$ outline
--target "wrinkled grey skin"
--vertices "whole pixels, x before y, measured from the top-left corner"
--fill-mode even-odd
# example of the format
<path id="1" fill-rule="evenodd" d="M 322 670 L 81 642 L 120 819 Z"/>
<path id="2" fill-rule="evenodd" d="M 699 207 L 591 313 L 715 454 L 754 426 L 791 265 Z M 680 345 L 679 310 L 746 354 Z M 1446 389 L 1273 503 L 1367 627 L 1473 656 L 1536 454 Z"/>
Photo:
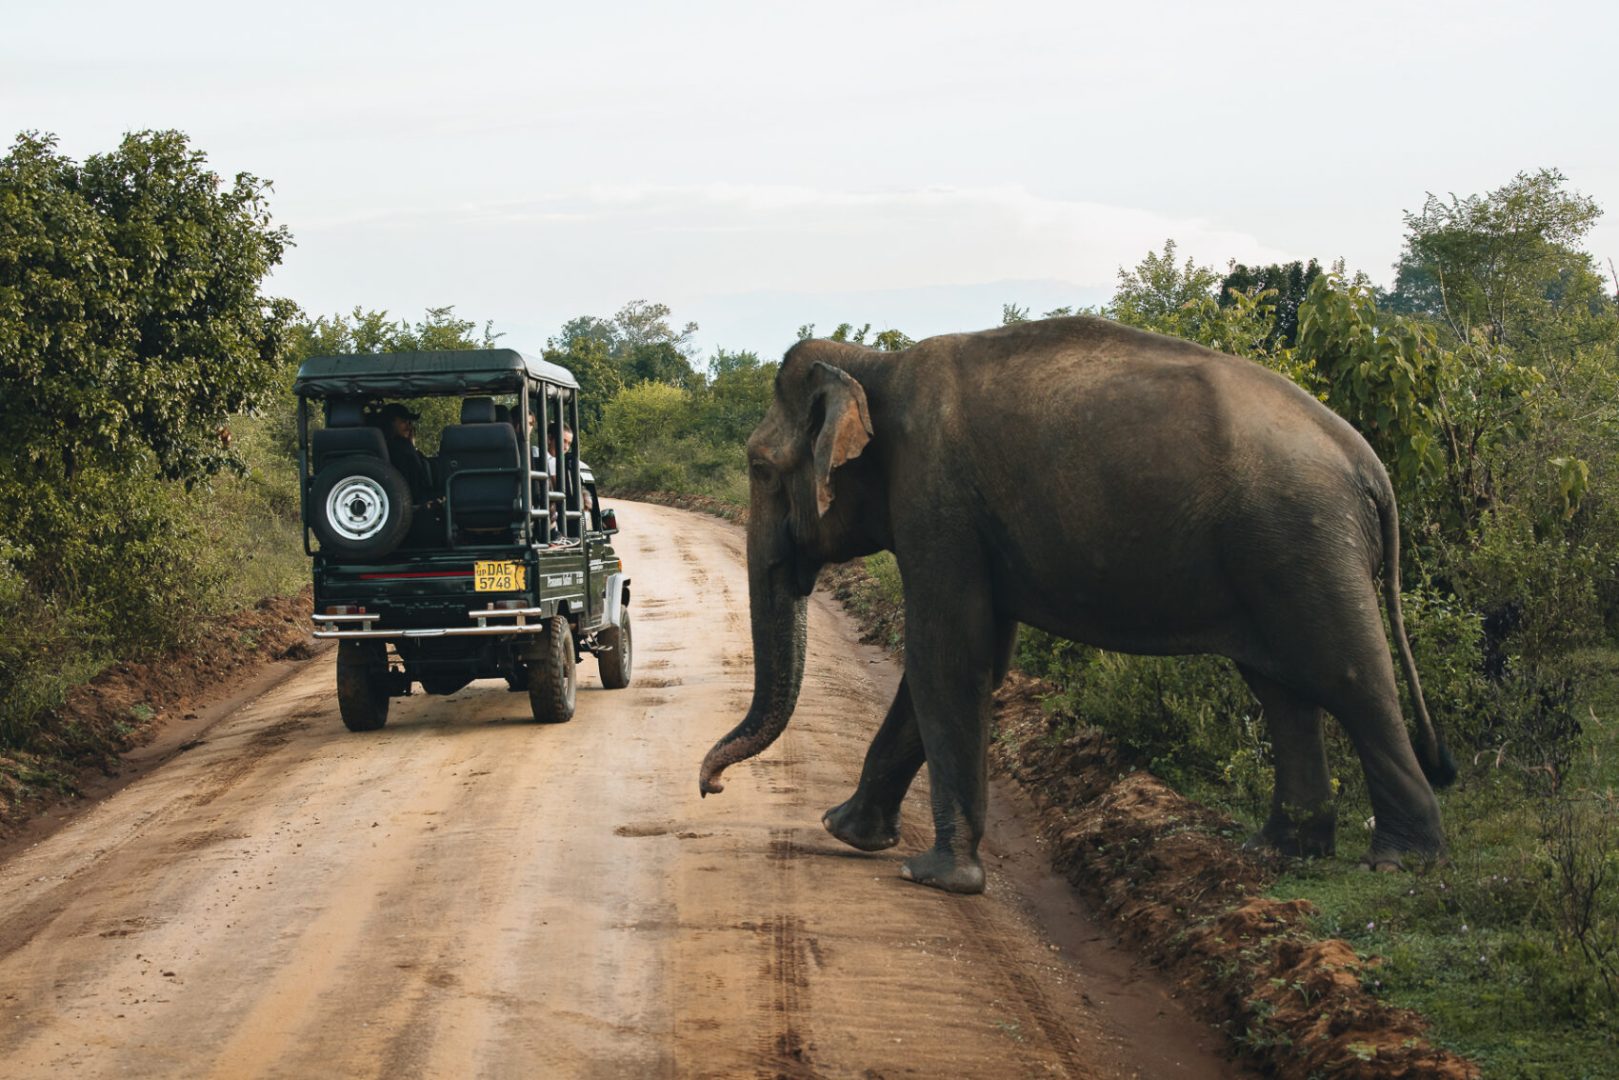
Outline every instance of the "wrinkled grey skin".
<path id="1" fill-rule="evenodd" d="M 1430 782 L 1447 783 L 1455 771 L 1426 714 L 1399 612 L 1397 516 L 1387 473 L 1351 426 L 1290 382 L 1254 363 L 1097 319 L 1065 318 L 927 340 L 893 355 L 824 340 L 802 341 L 786 354 L 770 411 L 750 440 L 751 509 L 747 535 L 756 672 L 753 704 L 745 719 L 710 750 L 700 772 L 703 793 L 720 791 L 722 769 L 767 748 L 791 718 L 803 669 L 806 599 L 822 566 L 884 549 L 894 552 L 905 583 L 906 667 L 896 699 L 872 742 L 855 794 L 822 819 L 833 835 L 864 851 L 897 844 L 901 800 L 924 761 L 929 769 L 936 844 L 902 864 L 905 878 L 953 891 L 981 892 L 985 878 L 977 852 L 984 825 L 990 692 L 1005 675 L 1019 622 L 1102 648 L 1140 654 L 1214 653 L 1231 658 L 1263 706 L 1277 760 L 1273 809 L 1257 841 L 1292 854 L 1331 854 L 1336 813 L 1323 742 L 1323 709 L 1339 719 L 1360 755 L 1377 821 L 1368 864 L 1396 867 L 1404 854 L 1437 855 L 1444 849 L 1440 817 Z M 1405 728 L 1379 600 L 1386 606 L 1414 699 L 1421 764 Z"/>

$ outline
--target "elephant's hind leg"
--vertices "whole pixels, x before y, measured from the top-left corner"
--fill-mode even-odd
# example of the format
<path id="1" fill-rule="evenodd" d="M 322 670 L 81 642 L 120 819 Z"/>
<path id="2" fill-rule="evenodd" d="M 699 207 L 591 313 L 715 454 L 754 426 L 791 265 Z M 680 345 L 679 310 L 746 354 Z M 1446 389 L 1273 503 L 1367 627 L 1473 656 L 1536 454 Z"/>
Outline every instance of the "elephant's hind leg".
<path id="1" fill-rule="evenodd" d="M 1318 589 L 1316 608 L 1295 611 L 1290 633 L 1279 629 L 1272 640 L 1277 642 L 1273 662 L 1264 665 L 1267 676 L 1282 681 L 1301 697 L 1318 704 L 1336 717 L 1354 744 L 1366 778 L 1375 824 L 1371 850 L 1364 860 L 1376 867 L 1399 867 L 1407 854 L 1430 858 L 1443 853 L 1444 842 L 1439 805 L 1413 751 L 1402 714 L 1392 658 L 1383 630 L 1378 593 L 1369 580 Z M 1278 755 L 1278 796 L 1284 776 Z M 1294 772 L 1309 777 L 1311 767 Z"/>
<path id="2" fill-rule="evenodd" d="M 1325 702 L 1351 737 L 1365 772 L 1375 823 L 1370 851 L 1362 858 L 1365 864 L 1376 869 L 1398 869 L 1409 854 L 1424 859 L 1442 856 L 1445 846 L 1439 804 L 1415 756 L 1402 714 L 1392 665 L 1385 650 L 1381 664 L 1361 678 L 1340 685 L 1336 698 Z"/>
<path id="3" fill-rule="evenodd" d="M 895 697 L 868 750 L 857 789 L 850 799 L 828 811 L 822 818 L 823 825 L 833 836 L 859 850 L 870 851 L 886 849 L 898 843 L 901 805 L 912 782 L 926 760 L 906 679 L 902 677 Z"/>
<path id="4" fill-rule="evenodd" d="M 1322 731 L 1323 713 L 1321 707 L 1240 663 L 1239 671 L 1261 704 L 1271 739 L 1275 765 L 1275 784 L 1270 816 L 1263 828 L 1248 842 L 1253 846 L 1269 847 L 1287 856 L 1330 857 L 1335 851 L 1336 810 Z"/>

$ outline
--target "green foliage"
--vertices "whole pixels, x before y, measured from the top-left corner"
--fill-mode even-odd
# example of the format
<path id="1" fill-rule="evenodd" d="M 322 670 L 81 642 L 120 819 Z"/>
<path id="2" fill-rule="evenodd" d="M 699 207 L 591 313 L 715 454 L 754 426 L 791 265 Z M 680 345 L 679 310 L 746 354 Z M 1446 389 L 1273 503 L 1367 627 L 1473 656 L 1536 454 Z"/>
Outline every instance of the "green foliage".
<path id="1" fill-rule="evenodd" d="M 1544 770 L 1528 774 L 1537 784 L 1526 799 L 1522 772 L 1491 756 L 1470 768 L 1461 785 L 1441 795 L 1450 841 L 1449 859 L 1402 875 L 1365 874 L 1339 861 L 1306 862 L 1277 881 L 1270 893 L 1280 899 L 1309 899 L 1318 908 L 1317 932 L 1348 940 L 1360 953 L 1382 957 L 1368 974 L 1366 987 L 1392 1005 L 1418 1009 L 1430 1020 L 1435 1039 L 1481 1062 L 1488 1075 L 1505 1077 L 1606 1076 L 1619 1052 L 1619 888 L 1619 809 L 1596 765 L 1610 766 L 1619 730 L 1598 732 L 1586 763 L 1553 786 Z M 1608 653 L 1596 682 L 1602 699 L 1582 698 L 1578 707 L 1610 712 L 1619 674 Z M 1352 800 L 1341 815 L 1347 825 L 1366 812 L 1365 802 Z M 1340 837 L 1340 845 L 1355 841 L 1352 824 Z"/>
<path id="2" fill-rule="evenodd" d="M 1273 294 L 1275 312 L 1274 325 L 1266 343 L 1272 347 L 1292 347 L 1296 342 L 1298 327 L 1298 309 L 1305 299 L 1310 286 L 1323 272 L 1317 260 L 1311 259 L 1307 265 L 1297 260 L 1290 263 L 1251 267 L 1233 262 L 1217 291 L 1217 302 L 1223 307 L 1232 306 L 1240 296 L 1256 297 L 1263 293 Z"/>
<path id="3" fill-rule="evenodd" d="M 888 352 L 900 351 L 915 344 L 915 340 L 898 330 L 892 328 L 872 334 L 872 327 L 870 323 L 863 324 L 857 331 L 852 323 L 845 322 L 840 324 L 827 336 L 829 340 L 866 346 Z M 800 325 L 797 334 L 799 341 L 814 337 L 814 323 Z"/>
<path id="4" fill-rule="evenodd" d="M 636 300 L 609 321 L 585 315 L 570 321 L 549 344 L 546 358 L 569 367 L 581 383 L 582 449 L 605 486 L 621 490 L 656 491 L 717 496 L 737 502 L 746 502 L 745 442 L 770 406 L 778 364 L 762 362 L 755 352 L 717 350 L 702 372 L 695 367 L 687 351 L 695 323 L 676 333 L 668 321 L 669 307 Z"/>
<path id="5" fill-rule="evenodd" d="M 774 380 L 778 364 L 762 363 L 756 354 L 750 352 L 730 353 L 720 349 L 710 363 L 710 378 L 705 388 L 696 395 L 700 427 L 718 444 L 741 447 L 767 411 L 773 396 Z"/>
<path id="6" fill-rule="evenodd" d="M 298 541 L 294 468 L 259 431 L 251 430 L 240 448 L 243 472 L 190 487 L 153 476 L 129 476 L 86 466 L 58 485 L 40 485 L 0 470 L 0 504 L 6 523 L 0 542 L 0 619 L 9 629 L 0 639 L 0 746 L 26 746 L 37 714 L 60 703 L 67 691 L 112 660 L 150 654 L 189 641 L 207 616 L 248 604 L 261 597 L 296 591 L 307 579 L 307 564 Z"/>
<path id="7" fill-rule="evenodd" d="M 244 173 L 225 186 L 178 132 L 147 132 L 126 137 L 116 151 L 75 163 L 58 155 L 50 137 L 23 135 L 0 165 L 0 625 L 0 747 L 25 747 L 35 737 L 37 716 L 111 660 L 148 654 L 186 641 L 207 616 L 300 585 L 308 572 L 292 521 L 298 503 L 294 469 L 276 424 L 244 413 L 285 402 L 275 393 L 296 342 L 292 305 L 262 297 L 260 284 L 290 241 L 284 229 L 271 227 L 263 183 Z"/>
<path id="8" fill-rule="evenodd" d="M 1518 174 L 1511 182 L 1488 194 L 1442 199 L 1430 193 L 1420 211 L 1405 214 L 1406 244 L 1396 268 L 1396 286 L 1389 300 L 1397 310 L 1424 313 L 1445 328 L 1456 343 L 1481 340 L 1490 345 L 1529 343 L 1562 323 L 1598 313 L 1609 302 L 1590 256 L 1577 249 L 1602 212 L 1592 199 L 1563 189 L 1567 178 L 1553 168 Z"/>
<path id="9" fill-rule="evenodd" d="M 1134 269 L 1119 271 L 1119 290 L 1099 314 L 1136 328 L 1185 339 L 1215 350 L 1252 359 L 1281 373 L 1313 391 L 1315 376 L 1309 364 L 1283 343 L 1278 332 L 1277 290 L 1270 288 L 1216 293 L 1219 276 L 1212 268 L 1200 266 L 1190 259 L 1178 266 L 1175 261 L 1176 244 L 1167 240 L 1162 254 L 1150 252 Z"/>
<path id="10" fill-rule="evenodd" d="M 459 351 L 497 348 L 502 334 L 493 331 L 493 322 L 486 322 L 480 332 L 475 322 L 458 317 L 452 305 L 428 308 L 422 318 L 414 324 L 405 319 L 392 319 L 387 311 L 368 311 L 356 306 L 348 317 L 340 314 L 298 319 L 289 330 L 290 351 L 274 398 L 263 411 L 271 419 L 276 443 L 289 458 L 296 458 L 296 412 L 290 384 L 299 364 L 312 356 L 427 351 Z M 421 415 L 416 425 L 416 444 L 425 454 L 435 454 L 443 427 L 459 422 L 460 399 L 440 397 L 409 400 L 410 407 Z"/>
<path id="11" fill-rule="evenodd" d="M 1204 302 L 1212 301 L 1221 277 L 1211 268 L 1199 266 L 1190 257 L 1182 264 L 1177 263 L 1177 244 L 1167 239 L 1161 253 L 1149 252 L 1138 266 L 1131 269 L 1120 268 L 1115 294 L 1105 310 L 1108 317 L 1129 325 L 1198 340 L 1200 320 L 1209 317 Z"/>
<path id="12" fill-rule="evenodd" d="M 404 319 L 391 319 L 387 311 L 366 311 L 357 305 L 348 316 L 338 315 L 299 318 L 288 330 L 288 364 L 292 367 L 311 356 L 410 351 L 454 351 L 497 348 L 502 334 L 494 332 L 492 322 L 486 323 L 480 333 L 475 322 L 458 317 L 453 305 L 427 309 L 422 319 L 413 324 Z"/>
<path id="13" fill-rule="evenodd" d="M 1234 783 L 1242 792 L 1236 797 L 1263 798 L 1268 791 L 1270 758 L 1257 704 L 1229 661 L 1211 656 L 1167 657 L 1123 655 L 1082 645 L 1025 627 L 1019 638 L 1017 661 L 1021 668 L 1050 681 L 1059 688 L 1046 704 L 1079 726 L 1096 726 L 1107 732 L 1132 759 L 1175 784 Z"/>
<path id="14" fill-rule="evenodd" d="M 581 388 L 580 414 L 583 433 L 593 433 L 602 422 L 607 403 L 627 386 L 644 381 L 660 382 L 694 390 L 703 386 L 703 376 L 693 367 L 691 341 L 699 326 L 689 321 L 677 332 L 669 321 L 671 309 L 665 304 L 636 300 L 625 305 L 610 320 L 586 315 L 567 321 L 558 334 L 547 342 L 544 358 L 572 370 Z"/>
<path id="15" fill-rule="evenodd" d="M 622 490 L 641 490 L 726 496 L 745 502 L 745 486 L 741 446 L 718 440 L 702 423 L 703 410 L 696 406 L 697 392 L 660 382 L 642 382 L 626 388 L 608 402 L 597 434 L 587 450 L 605 485 Z"/>
<path id="16" fill-rule="evenodd" d="M 1420 510 L 1435 518 L 1435 524 L 1452 536 L 1466 530 L 1494 498 L 1497 472 L 1504 450 L 1526 439 L 1536 422 L 1544 377 L 1533 369 L 1516 363 L 1502 350 L 1484 347 L 1453 350 L 1440 347 L 1433 325 L 1379 310 L 1370 286 L 1346 282 L 1335 272 L 1316 278 L 1300 311 L 1299 349 L 1319 375 L 1325 402 L 1357 428 L 1385 463 L 1408 518 Z"/>
<path id="17" fill-rule="evenodd" d="M 290 239 L 285 229 L 271 226 L 263 181 L 243 172 L 226 187 L 178 131 L 131 134 L 111 153 L 90 156 L 82 165 L 57 154 L 52 136 L 23 135 L 0 163 L 0 456 L 27 468 L 70 476 L 83 466 L 119 470 L 154 464 L 167 476 L 194 479 L 233 463 L 224 429 L 228 417 L 251 407 L 272 387 L 293 305 L 261 297 L 259 282 L 278 263 Z"/>

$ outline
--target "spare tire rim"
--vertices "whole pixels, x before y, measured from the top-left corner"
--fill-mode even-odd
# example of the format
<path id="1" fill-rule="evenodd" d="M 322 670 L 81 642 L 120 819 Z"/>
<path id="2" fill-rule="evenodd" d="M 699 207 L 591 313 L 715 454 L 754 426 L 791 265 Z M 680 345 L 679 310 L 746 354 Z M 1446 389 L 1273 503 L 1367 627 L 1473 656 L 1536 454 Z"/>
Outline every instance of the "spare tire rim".
<path id="1" fill-rule="evenodd" d="M 382 529 L 388 518 L 390 507 L 388 495 L 380 483 L 366 476 L 351 476 L 335 485 L 328 497 L 326 507 L 327 520 L 337 534 L 349 541 L 362 541 L 370 538 Z"/>

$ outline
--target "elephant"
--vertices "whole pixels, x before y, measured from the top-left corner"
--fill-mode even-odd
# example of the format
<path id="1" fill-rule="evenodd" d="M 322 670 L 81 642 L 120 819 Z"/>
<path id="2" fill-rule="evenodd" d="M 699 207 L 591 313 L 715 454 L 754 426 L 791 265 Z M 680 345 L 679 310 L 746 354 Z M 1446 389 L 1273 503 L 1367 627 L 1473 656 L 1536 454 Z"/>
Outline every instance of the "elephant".
<path id="1" fill-rule="evenodd" d="M 1336 806 L 1323 739 L 1323 712 L 1336 716 L 1359 754 L 1376 820 L 1366 864 L 1395 870 L 1405 857 L 1438 857 L 1445 843 L 1434 789 L 1455 779 L 1455 766 L 1427 712 L 1400 609 L 1398 514 L 1388 474 L 1365 440 L 1344 420 L 1285 377 L 1247 360 L 1094 317 L 1064 317 L 931 338 L 894 353 L 818 338 L 801 341 L 784 354 L 767 414 L 747 443 L 750 490 L 746 543 L 755 667 L 752 703 L 744 718 L 708 752 L 699 771 L 702 794 L 720 792 L 722 770 L 766 749 L 785 729 L 797 701 L 806 650 L 806 604 L 822 566 L 885 550 L 893 552 L 903 581 L 904 665 L 898 692 L 870 745 L 854 794 L 822 819 L 835 838 L 868 852 L 898 844 L 901 801 L 924 762 L 929 772 L 935 844 L 902 863 L 903 878 L 954 892 L 981 893 L 991 693 L 1009 670 L 1019 623 L 1107 650 L 1146 655 L 1217 654 L 1231 659 L 1261 705 L 1274 751 L 1275 783 L 1270 815 L 1254 841 L 1291 855 L 1325 856 L 1335 851 Z M 1414 705 L 1417 739 L 1408 735 L 1380 607 L 1380 594 Z"/>

